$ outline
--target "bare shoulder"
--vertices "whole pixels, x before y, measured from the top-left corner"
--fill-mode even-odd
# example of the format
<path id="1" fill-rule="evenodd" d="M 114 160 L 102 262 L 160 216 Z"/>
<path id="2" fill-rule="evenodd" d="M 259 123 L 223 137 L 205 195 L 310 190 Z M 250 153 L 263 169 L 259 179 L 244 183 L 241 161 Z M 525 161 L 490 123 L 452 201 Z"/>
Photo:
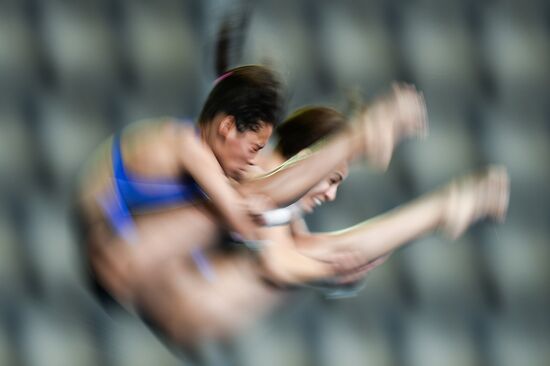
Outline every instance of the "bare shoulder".
<path id="1" fill-rule="evenodd" d="M 193 126 L 189 123 L 185 123 L 173 117 L 159 117 L 152 119 L 141 120 L 128 125 L 124 130 L 125 140 L 128 144 L 133 145 L 137 143 L 141 148 L 152 145 L 155 151 L 172 151 L 181 144 L 182 139 L 189 140 L 196 138 Z"/>
<path id="2" fill-rule="evenodd" d="M 182 142 L 193 142 L 197 140 L 197 133 L 195 128 L 193 124 L 185 122 L 175 118 L 165 118 L 158 121 L 157 126 L 159 133 L 160 137 L 167 143 L 172 142 L 179 144 Z"/>
<path id="3" fill-rule="evenodd" d="M 185 171 L 194 166 L 200 166 L 208 161 L 213 159 L 212 151 L 203 143 L 194 124 L 175 119 L 165 121 L 163 125 L 162 131 L 162 143 L 178 161 L 179 168 Z"/>

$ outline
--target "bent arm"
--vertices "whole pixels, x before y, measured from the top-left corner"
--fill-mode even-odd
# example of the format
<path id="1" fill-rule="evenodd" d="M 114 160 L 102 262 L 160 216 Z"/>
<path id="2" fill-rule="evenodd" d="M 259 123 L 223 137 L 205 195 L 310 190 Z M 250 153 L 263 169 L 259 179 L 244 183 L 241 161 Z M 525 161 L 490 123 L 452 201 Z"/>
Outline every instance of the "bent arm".
<path id="1" fill-rule="evenodd" d="M 196 138 L 194 130 L 185 125 L 179 128 L 178 145 L 180 161 L 183 169 L 195 180 L 207 196 L 225 222 L 229 225 L 230 229 L 236 231 L 245 238 L 251 240 L 257 239 L 256 226 L 253 221 L 246 208 L 246 203 L 242 196 L 233 188 L 214 155 L 200 140 Z"/>

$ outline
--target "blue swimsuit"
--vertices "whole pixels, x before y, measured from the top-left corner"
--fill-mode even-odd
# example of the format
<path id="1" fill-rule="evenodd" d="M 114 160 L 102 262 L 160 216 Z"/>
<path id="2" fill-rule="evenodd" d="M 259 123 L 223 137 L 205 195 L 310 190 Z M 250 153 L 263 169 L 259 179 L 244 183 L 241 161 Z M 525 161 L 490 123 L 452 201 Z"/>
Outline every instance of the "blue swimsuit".
<path id="1" fill-rule="evenodd" d="M 112 195 L 100 199 L 100 203 L 115 232 L 130 243 L 134 241 L 135 235 L 135 228 L 131 212 L 156 208 L 179 203 L 187 203 L 205 198 L 204 194 L 196 182 L 189 176 L 185 177 L 180 180 L 156 179 L 139 177 L 126 170 L 122 156 L 120 136 L 118 134 L 114 136 L 112 145 L 113 189 Z"/>
<path id="2" fill-rule="evenodd" d="M 190 175 L 180 180 L 155 179 L 140 177 L 126 171 L 122 155 L 120 138 L 118 134 L 113 137 L 112 150 L 113 180 L 113 194 L 98 200 L 102 207 L 114 231 L 128 243 L 134 243 L 137 237 L 135 224 L 132 218 L 132 212 L 156 208 L 170 205 L 187 203 L 206 198 L 206 195 Z M 359 281 L 353 284 L 345 285 L 337 285 L 328 280 L 311 283 L 306 287 L 312 287 L 324 292 L 328 298 L 334 298 L 354 296 L 364 285 L 364 281 Z M 196 248 L 190 255 L 204 277 L 210 281 L 214 280 L 215 274 L 202 250 Z"/>
<path id="3" fill-rule="evenodd" d="M 106 216 L 115 232 L 129 244 L 135 243 L 137 237 L 135 224 L 132 218 L 132 212 L 156 208 L 170 205 L 187 203 L 206 198 L 206 195 L 195 181 L 189 176 L 176 180 L 143 178 L 126 171 L 122 155 L 120 137 L 117 133 L 113 138 L 112 149 L 112 157 L 113 177 L 112 194 L 99 200 Z M 207 279 L 213 280 L 214 275 L 204 254 L 201 249 L 194 249 L 191 254 L 194 261 L 201 272 Z"/>

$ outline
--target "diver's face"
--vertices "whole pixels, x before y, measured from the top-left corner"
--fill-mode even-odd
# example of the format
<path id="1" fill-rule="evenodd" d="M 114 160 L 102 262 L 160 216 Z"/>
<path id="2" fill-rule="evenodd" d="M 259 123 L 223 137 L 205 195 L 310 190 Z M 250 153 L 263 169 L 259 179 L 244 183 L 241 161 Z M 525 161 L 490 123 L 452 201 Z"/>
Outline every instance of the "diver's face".
<path id="1" fill-rule="evenodd" d="M 228 176 L 236 180 L 242 179 L 250 168 L 256 165 L 256 158 L 259 152 L 267 143 L 273 131 L 273 126 L 265 122 L 261 122 L 255 130 L 247 130 L 243 132 L 238 131 L 235 123 L 232 124 L 224 137 L 223 153 L 221 155 L 221 164 L 223 169 Z"/>
<path id="2" fill-rule="evenodd" d="M 331 173 L 322 181 L 315 186 L 309 191 L 306 194 L 300 201 L 303 211 L 310 213 L 317 207 L 328 201 L 333 201 L 336 197 L 338 187 L 343 180 L 348 176 L 348 167 L 347 163 L 342 163 L 336 170 Z"/>

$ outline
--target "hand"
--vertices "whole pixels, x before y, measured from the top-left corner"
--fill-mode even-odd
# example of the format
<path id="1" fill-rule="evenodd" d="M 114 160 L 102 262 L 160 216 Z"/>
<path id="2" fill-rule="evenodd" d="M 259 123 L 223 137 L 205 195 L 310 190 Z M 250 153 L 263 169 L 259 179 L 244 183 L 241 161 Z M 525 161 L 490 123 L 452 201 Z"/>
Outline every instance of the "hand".
<path id="1" fill-rule="evenodd" d="M 452 182 L 442 190 L 446 200 L 444 215 L 441 224 L 442 229 L 453 239 L 457 238 L 473 223 L 486 217 L 492 218 L 500 222 L 504 221 L 509 203 L 510 186 L 509 177 L 504 166 L 490 166 L 480 173 L 472 174 Z"/>
<path id="2" fill-rule="evenodd" d="M 423 137 L 427 136 L 428 127 L 426 107 L 423 94 L 417 91 L 413 85 L 393 83 L 391 92 L 379 98 L 360 112 L 353 122 L 363 139 L 362 150 L 369 162 L 383 170 L 388 168 L 395 146 L 402 140 L 409 137 Z"/>
<path id="3" fill-rule="evenodd" d="M 392 83 L 392 94 L 398 115 L 396 125 L 397 135 L 400 139 L 413 136 L 420 137 L 426 137 L 428 133 L 428 126 L 427 111 L 423 93 L 418 91 L 413 85 L 402 83 Z"/>
<path id="4" fill-rule="evenodd" d="M 265 212 L 276 208 L 274 203 L 268 196 L 262 195 L 249 195 L 244 201 L 245 209 L 255 224 L 261 226 L 265 226 L 266 224 L 263 214 Z"/>

